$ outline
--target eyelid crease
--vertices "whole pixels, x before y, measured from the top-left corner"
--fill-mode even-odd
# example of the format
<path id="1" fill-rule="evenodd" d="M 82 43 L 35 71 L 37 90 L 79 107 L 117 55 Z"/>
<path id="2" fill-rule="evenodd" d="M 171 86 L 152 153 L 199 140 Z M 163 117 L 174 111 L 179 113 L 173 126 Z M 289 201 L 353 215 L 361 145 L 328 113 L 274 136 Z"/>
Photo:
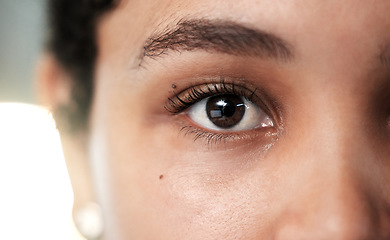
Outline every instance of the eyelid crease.
<path id="1" fill-rule="evenodd" d="M 390 71 L 390 44 L 386 46 L 382 51 L 379 57 L 381 63 Z"/>

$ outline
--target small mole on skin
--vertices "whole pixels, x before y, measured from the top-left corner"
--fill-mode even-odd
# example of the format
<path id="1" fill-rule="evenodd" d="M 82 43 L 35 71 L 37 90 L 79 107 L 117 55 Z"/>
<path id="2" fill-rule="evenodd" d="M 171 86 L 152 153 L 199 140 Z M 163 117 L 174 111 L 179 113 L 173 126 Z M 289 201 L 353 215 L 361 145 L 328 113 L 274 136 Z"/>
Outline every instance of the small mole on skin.
<path id="1" fill-rule="evenodd" d="M 164 177 L 164 175 L 160 175 L 159 178 L 161 181 Z"/>
<path id="2" fill-rule="evenodd" d="M 174 84 L 172 84 L 172 88 L 175 89 L 177 86 Z"/>

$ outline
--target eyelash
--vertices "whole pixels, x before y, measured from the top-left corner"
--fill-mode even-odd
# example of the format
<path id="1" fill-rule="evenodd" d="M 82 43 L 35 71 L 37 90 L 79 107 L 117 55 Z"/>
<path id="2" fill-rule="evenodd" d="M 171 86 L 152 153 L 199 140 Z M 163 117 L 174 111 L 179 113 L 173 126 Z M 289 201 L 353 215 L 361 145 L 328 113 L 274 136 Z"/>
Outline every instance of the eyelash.
<path id="1" fill-rule="evenodd" d="M 256 104 L 267 114 L 273 119 L 273 115 L 269 108 L 258 95 L 260 93 L 257 87 L 251 90 L 242 83 L 238 84 L 234 81 L 226 82 L 224 77 L 220 77 L 220 82 L 213 82 L 192 86 L 182 92 L 175 94 L 173 98 L 168 98 L 168 102 L 164 108 L 173 115 L 177 115 L 182 113 L 194 104 L 204 99 L 205 98 L 222 94 L 233 94 L 244 98 Z M 208 131 L 192 126 L 185 126 L 180 129 L 185 132 L 185 135 L 194 135 L 193 140 L 194 142 L 204 138 L 208 144 L 214 143 L 225 142 L 232 140 L 244 139 L 250 136 L 244 133 L 219 133 Z"/>
<path id="2" fill-rule="evenodd" d="M 214 82 L 193 86 L 186 90 L 177 94 L 172 98 L 168 98 L 168 104 L 164 107 L 167 111 L 173 114 L 178 114 L 182 112 L 196 103 L 205 98 L 221 94 L 233 94 L 238 96 L 243 97 L 252 102 L 254 102 L 253 99 L 258 89 L 256 87 L 252 92 L 244 86 L 240 85 L 236 85 L 234 81 L 230 83 L 225 82 L 224 78 L 221 78 L 221 82 L 219 83 Z M 263 103 L 260 105 L 264 105 Z"/>

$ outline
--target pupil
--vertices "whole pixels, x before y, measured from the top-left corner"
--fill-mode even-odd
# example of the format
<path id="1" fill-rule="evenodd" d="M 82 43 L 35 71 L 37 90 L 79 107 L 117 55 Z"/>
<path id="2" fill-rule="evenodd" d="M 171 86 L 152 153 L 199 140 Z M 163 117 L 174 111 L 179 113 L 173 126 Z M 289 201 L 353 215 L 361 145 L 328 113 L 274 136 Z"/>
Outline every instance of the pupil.
<path id="1" fill-rule="evenodd" d="M 221 95 L 210 97 L 208 101 L 206 106 L 206 110 L 208 117 L 216 126 L 227 129 L 233 127 L 241 121 L 244 115 L 245 111 L 245 106 L 244 102 L 242 98 L 238 96 L 230 94 L 224 94 L 226 95 Z"/>

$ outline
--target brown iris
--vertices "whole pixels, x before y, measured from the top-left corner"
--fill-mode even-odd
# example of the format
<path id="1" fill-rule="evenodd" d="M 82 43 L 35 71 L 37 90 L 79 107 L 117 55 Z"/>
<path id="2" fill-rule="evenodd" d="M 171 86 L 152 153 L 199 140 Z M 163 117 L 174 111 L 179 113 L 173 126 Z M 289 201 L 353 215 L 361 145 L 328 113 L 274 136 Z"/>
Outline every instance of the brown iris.
<path id="1" fill-rule="evenodd" d="M 221 128 L 225 128 L 226 129 L 231 128 L 238 124 L 242 119 L 245 113 L 245 105 L 244 100 L 240 97 L 235 95 L 229 94 L 220 95 L 211 97 L 207 100 L 206 111 L 209 119 L 217 126 Z"/>

